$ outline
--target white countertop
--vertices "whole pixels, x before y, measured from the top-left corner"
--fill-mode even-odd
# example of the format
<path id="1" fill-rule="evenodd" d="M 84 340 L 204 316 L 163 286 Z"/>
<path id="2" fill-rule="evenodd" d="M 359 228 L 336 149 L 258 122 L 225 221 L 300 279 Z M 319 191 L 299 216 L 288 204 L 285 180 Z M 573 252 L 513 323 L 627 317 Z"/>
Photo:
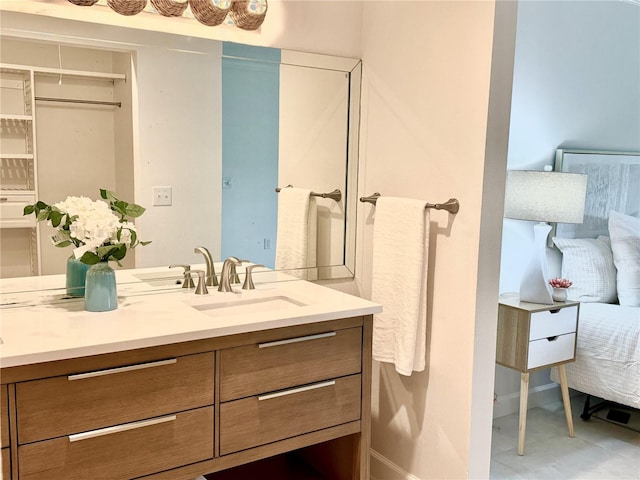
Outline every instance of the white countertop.
<path id="1" fill-rule="evenodd" d="M 139 280 L 135 275 L 157 271 L 162 274 L 159 269 L 117 271 L 119 307 L 111 312 L 86 312 L 82 299 L 64 299 L 63 291 L 52 288 L 64 284 L 64 275 L 3 280 L 0 284 L 3 300 L 0 309 L 0 367 L 4 368 L 35 363 L 100 354 L 248 332 L 377 313 L 383 310 L 381 306 L 366 300 L 302 280 L 295 280 L 260 283 L 260 278 L 270 278 L 255 271 L 256 290 L 241 290 L 239 285 L 234 287 L 234 293 L 219 293 L 215 287 L 209 287 L 209 295 L 195 295 L 194 291 L 171 285 L 169 280 L 160 288 Z M 282 281 L 286 275 L 276 272 L 264 272 Z M 36 293 L 36 285 L 49 291 Z M 207 309 L 202 311 L 193 307 L 203 306 Z"/>

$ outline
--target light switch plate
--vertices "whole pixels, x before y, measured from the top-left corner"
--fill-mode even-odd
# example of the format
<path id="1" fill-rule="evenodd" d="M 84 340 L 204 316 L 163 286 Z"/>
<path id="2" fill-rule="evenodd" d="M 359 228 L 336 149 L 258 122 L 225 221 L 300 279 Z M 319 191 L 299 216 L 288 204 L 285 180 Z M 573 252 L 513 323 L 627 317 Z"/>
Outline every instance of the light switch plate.
<path id="1" fill-rule="evenodd" d="M 172 206 L 172 186 L 155 186 L 151 188 L 153 197 L 152 204 L 154 206 Z"/>

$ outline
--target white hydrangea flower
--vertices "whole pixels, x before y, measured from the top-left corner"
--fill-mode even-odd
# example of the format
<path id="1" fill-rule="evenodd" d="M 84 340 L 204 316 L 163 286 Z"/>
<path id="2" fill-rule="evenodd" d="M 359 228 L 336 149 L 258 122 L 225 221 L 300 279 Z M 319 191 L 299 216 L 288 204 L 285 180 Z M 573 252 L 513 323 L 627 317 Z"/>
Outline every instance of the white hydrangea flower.
<path id="1" fill-rule="evenodd" d="M 117 243 L 116 234 L 121 225 L 118 218 L 105 202 L 99 201 L 94 201 L 86 197 L 75 197 L 71 196 L 64 201 L 52 205 L 71 217 L 78 216 L 71 224 L 69 228 L 70 236 L 90 248 L 83 250 L 94 251 L 100 246 L 112 240 Z"/>

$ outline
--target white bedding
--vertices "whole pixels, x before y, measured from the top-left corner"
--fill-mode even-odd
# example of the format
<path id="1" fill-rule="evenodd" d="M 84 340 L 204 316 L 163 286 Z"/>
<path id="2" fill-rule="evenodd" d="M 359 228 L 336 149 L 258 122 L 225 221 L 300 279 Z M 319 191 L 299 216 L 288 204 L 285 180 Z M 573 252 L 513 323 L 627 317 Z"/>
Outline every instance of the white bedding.
<path id="1" fill-rule="evenodd" d="M 580 307 L 576 357 L 576 362 L 566 364 L 568 384 L 570 388 L 608 400 L 640 409 L 640 307 L 626 307 L 612 304 L 596 303 L 582 303 Z M 559 382 L 557 368 L 552 368 L 551 380 Z"/>

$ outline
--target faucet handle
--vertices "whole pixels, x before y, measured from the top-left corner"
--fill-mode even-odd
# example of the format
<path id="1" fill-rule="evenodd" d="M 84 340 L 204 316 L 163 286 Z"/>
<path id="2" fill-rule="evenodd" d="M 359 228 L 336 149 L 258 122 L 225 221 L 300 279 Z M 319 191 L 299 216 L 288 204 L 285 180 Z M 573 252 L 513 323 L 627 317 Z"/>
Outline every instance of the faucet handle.
<path id="1" fill-rule="evenodd" d="M 188 270 L 190 275 L 194 273 L 198 274 L 198 283 L 195 292 L 196 295 L 200 295 L 209 294 L 208 290 L 206 286 L 205 273 L 203 270 Z"/>
<path id="2" fill-rule="evenodd" d="M 170 265 L 169 268 L 175 268 L 180 267 L 184 268 L 183 276 L 184 280 L 183 283 L 182 288 L 193 288 L 195 287 L 192 276 L 191 275 L 191 269 L 190 265 L 176 264 L 172 265 Z"/>
<path id="3" fill-rule="evenodd" d="M 243 290 L 250 290 L 255 289 L 255 286 L 252 277 L 252 272 L 254 268 L 259 267 L 264 267 L 264 265 L 260 264 L 255 264 L 245 267 L 246 276 L 242 287 Z"/>

